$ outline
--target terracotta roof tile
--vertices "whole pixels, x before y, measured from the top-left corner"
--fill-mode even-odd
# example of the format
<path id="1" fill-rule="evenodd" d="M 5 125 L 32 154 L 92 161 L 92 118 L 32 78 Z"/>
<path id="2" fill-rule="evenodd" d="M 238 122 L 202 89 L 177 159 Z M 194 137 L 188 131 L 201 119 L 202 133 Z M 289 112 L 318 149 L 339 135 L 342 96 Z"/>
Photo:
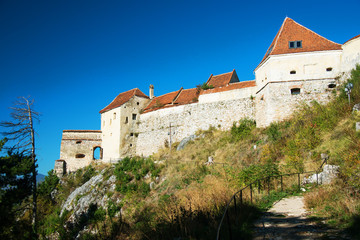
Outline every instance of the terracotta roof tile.
<path id="1" fill-rule="evenodd" d="M 142 97 L 144 98 L 148 98 L 148 96 L 147 96 L 137 88 L 130 90 L 119 94 L 110 104 L 100 111 L 100 113 L 104 113 L 105 112 L 113 109 L 118 107 L 122 105 L 128 101 L 134 96 Z"/>
<path id="2" fill-rule="evenodd" d="M 360 34 L 350 39 L 344 43 L 344 44 L 350 41 L 360 37 Z"/>
<path id="3" fill-rule="evenodd" d="M 222 74 L 218 75 L 215 76 L 211 75 L 208 80 L 207 83 L 210 87 L 211 84 L 214 88 L 226 86 L 228 84 L 232 82 L 239 82 L 239 80 L 235 71 L 234 69 L 232 72 Z"/>
<path id="4" fill-rule="evenodd" d="M 200 95 L 221 92 L 237 89 L 252 87 L 254 87 L 256 86 L 256 82 L 254 81 L 244 81 L 242 82 L 230 83 L 228 86 L 216 88 L 205 90 L 200 93 Z"/>
<path id="5" fill-rule="evenodd" d="M 144 109 L 144 113 L 156 110 L 164 107 L 169 104 L 172 104 L 175 99 L 178 95 L 182 89 L 162 95 L 158 97 L 153 98 L 146 108 Z"/>
<path id="6" fill-rule="evenodd" d="M 193 103 L 198 101 L 198 97 L 200 92 L 197 88 L 194 88 L 190 89 L 182 90 L 178 97 L 176 99 L 173 103 L 174 104 L 180 105 Z"/>
<path id="7" fill-rule="evenodd" d="M 276 35 L 273 41 L 267 51 L 260 64 L 270 55 L 286 54 L 290 53 L 309 52 L 317 51 L 334 50 L 341 50 L 341 45 L 331 41 L 323 37 L 303 26 L 299 24 L 293 20 L 286 17 L 279 31 Z M 289 48 L 289 41 L 302 41 L 302 47 L 298 48 Z"/>

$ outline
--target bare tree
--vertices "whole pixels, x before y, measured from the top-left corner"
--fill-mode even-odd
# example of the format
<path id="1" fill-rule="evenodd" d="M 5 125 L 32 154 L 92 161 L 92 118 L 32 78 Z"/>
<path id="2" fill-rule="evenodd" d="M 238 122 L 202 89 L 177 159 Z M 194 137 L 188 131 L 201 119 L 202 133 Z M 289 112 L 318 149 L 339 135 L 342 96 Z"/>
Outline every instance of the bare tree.
<path id="1" fill-rule="evenodd" d="M 37 238 L 37 197 L 36 180 L 37 170 L 35 150 L 35 133 L 33 124 L 35 120 L 39 121 L 39 113 L 34 111 L 32 108 L 34 101 L 33 99 L 23 97 L 19 97 L 17 101 L 15 102 L 13 107 L 9 107 L 12 111 L 10 115 L 12 119 L 11 121 L 1 121 L 0 126 L 10 129 L 2 134 L 7 137 L 7 139 L 14 141 L 15 147 L 18 151 L 31 157 L 32 163 L 32 193 L 33 197 L 32 202 L 32 221 L 34 237 Z"/>

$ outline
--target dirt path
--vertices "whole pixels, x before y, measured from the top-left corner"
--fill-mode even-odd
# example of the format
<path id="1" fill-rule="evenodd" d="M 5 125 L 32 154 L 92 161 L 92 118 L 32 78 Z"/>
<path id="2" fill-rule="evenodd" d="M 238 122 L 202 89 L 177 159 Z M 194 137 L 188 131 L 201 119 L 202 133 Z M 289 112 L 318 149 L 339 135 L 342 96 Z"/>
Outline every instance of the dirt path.
<path id="1" fill-rule="evenodd" d="M 278 202 L 255 223 L 254 234 L 254 240 L 267 239 L 278 239 L 276 240 L 285 239 L 326 239 L 350 239 L 337 231 L 323 226 L 320 226 L 306 216 L 308 215 L 305 209 L 302 195 L 283 199 Z"/>

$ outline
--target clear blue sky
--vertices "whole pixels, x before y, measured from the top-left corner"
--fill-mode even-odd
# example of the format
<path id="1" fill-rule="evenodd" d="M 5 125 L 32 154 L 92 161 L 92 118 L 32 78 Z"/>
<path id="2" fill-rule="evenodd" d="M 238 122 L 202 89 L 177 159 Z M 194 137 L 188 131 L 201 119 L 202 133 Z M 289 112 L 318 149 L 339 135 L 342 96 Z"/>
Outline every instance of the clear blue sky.
<path id="1" fill-rule="evenodd" d="M 39 172 L 44 174 L 54 167 L 54 161 L 59 158 L 62 129 L 100 129 L 100 110 L 112 101 L 119 93 L 137 87 L 147 94 L 149 84 L 154 84 L 156 96 L 181 88 L 191 88 L 206 81 L 209 76 L 236 70 L 240 80 L 254 80 L 253 71 L 262 58 L 286 16 L 331 40 L 341 44 L 360 33 L 359 0 L 349 1 L 219 1 L 156 0 L 82 1 L 51 0 L 35 1 L 0 0 L 0 80 L 1 84 L 0 103 L 0 121 L 9 119 L 9 108 L 18 96 L 32 96 L 35 100 L 35 109 L 42 113 L 40 124 L 36 125 L 37 137 L 36 141 Z"/>

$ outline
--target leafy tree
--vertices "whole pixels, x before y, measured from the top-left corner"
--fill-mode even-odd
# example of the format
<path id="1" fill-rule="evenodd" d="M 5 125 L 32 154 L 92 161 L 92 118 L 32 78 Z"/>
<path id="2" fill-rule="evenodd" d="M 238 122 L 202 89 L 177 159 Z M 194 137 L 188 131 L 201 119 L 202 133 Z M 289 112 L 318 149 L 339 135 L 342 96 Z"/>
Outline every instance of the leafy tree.
<path id="1" fill-rule="evenodd" d="M 12 111 L 10 115 L 13 121 L 4 121 L 0 123 L 0 125 L 10 130 L 3 133 L 9 140 L 13 140 L 15 143 L 15 147 L 21 156 L 30 156 L 32 164 L 32 184 L 31 188 L 32 192 L 32 219 L 34 238 L 37 238 L 37 205 L 36 200 L 37 196 L 36 185 L 36 180 L 37 170 L 35 150 L 35 133 L 33 123 L 34 120 L 39 120 L 39 113 L 34 111 L 32 108 L 34 101 L 24 97 L 19 97 L 15 103 L 13 107 L 9 107 Z"/>

